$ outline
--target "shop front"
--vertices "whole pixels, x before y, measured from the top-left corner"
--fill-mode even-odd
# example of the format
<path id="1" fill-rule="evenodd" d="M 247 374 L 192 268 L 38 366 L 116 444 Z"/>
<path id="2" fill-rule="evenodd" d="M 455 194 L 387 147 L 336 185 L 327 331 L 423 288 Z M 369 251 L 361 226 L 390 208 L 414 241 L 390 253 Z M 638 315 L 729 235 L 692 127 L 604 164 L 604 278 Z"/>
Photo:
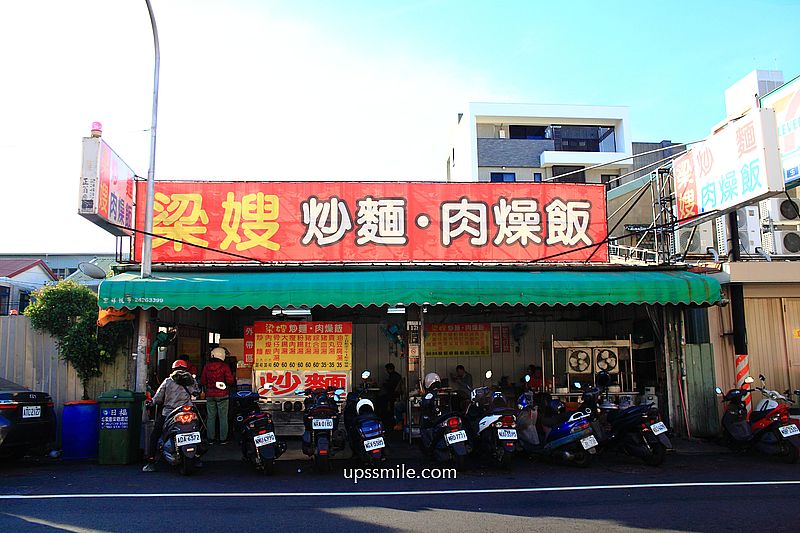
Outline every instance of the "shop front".
<path id="1" fill-rule="evenodd" d="M 476 387 L 482 384 L 485 371 L 492 370 L 492 383 L 514 397 L 531 365 L 542 369 L 541 386 L 569 402 L 578 400 L 580 385 L 593 384 L 596 371 L 607 370 L 614 379 L 610 392 L 619 403 L 657 402 L 665 415 L 674 413 L 669 401 L 677 339 L 668 337 L 683 309 L 713 305 L 720 301 L 720 285 L 710 278 L 678 270 L 618 270 L 605 265 L 521 270 L 441 267 L 434 269 L 323 269 L 242 271 L 187 269 L 156 272 L 146 280 L 133 273 L 121 273 L 101 284 L 99 296 L 101 307 L 124 307 L 148 314 L 152 331 L 170 331 L 175 338 L 159 351 L 165 369 L 174 358 L 188 356 L 200 369 L 212 346 L 224 345 L 236 359 L 239 386 L 259 391 L 274 416 L 279 434 L 300 435 L 302 402 L 296 391 L 312 386 L 352 388 L 363 370 L 369 370 L 378 388 L 386 378 L 385 364 L 392 363 L 402 377 L 403 394 L 413 396 L 424 373 L 437 372 L 452 388 L 460 386 L 456 366 L 462 365 Z M 151 365 L 160 357 L 151 353 Z"/>

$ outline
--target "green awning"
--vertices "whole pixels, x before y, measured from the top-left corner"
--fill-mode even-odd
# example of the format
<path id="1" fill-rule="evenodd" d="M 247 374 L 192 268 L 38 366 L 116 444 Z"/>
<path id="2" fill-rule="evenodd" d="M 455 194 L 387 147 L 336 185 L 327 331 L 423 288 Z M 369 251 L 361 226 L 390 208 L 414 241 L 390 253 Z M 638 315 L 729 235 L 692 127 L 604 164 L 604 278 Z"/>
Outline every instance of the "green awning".
<path id="1" fill-rule="evenodd" d="M 547 306 L 593 304 L 714 304 L 721 300 L 720 282 L 706 276 L 680 271 L 495 271 L 472 269 L 463 271 L 445 270 L 283 271 L 261 272 L 209 272 L 205 271 L 154 273 L 152 278 L 143 279 L 132 273 L 124 273 L 103 281 L 99 289 L 100 307 L 212 309 L 252 308 L 342 307 L 424 304 L 490 305 L 495 304 Z"/>

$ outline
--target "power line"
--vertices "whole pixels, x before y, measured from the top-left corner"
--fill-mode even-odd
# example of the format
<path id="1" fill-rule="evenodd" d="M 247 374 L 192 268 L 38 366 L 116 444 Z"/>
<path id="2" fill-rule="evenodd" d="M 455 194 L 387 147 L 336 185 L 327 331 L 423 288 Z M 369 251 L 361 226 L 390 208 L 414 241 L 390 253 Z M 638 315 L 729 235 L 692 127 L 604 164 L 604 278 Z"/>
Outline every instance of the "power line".
<path id="1" fill-rule="evenodd" d="M 704 139 L 684 143 L 680 143 L 652 150 L 610 161 L 593 165 L 563 174 L 545 179 L 541 182 L 548 182 L 563 178 L 563 177 L 584 172 L 598 168 L 604 167 L 614 163 L 635 159 L 635 158 L 654 153 L 690 145 L 702 142 Z M 632 172 L 633 173 L 657 163 L 657 162 L 645 166 Z"/>

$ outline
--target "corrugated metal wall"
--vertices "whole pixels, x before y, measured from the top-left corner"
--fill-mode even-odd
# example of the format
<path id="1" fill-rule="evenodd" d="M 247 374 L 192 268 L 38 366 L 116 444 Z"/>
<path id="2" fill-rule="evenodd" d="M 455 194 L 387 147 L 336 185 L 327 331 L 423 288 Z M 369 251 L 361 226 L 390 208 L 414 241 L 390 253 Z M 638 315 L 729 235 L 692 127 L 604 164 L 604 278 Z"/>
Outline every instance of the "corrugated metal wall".
<path id="1" fill-rule="evenodd" d="M 767 378 L 767 384 L 770 389 L 782 391 L 790 387 L 785 341 L 781 300 L 776 298 L 745 298 L 745 311 L 750 374 L 757 379 L 759 374 L 764 374 Z M 760 400 L 760 395 L 756 394 L 753 399 L 754 403 Z"/>
<path id="2" fill-rule="evenodd" d="M 783 298 L 784 324 L 788 363 L 789 361 L 789 378 L 792 390 L 800 388 L 800 298 Z"/>
<path id="3" fill-rule="evenodd" d="M 485 372 L 490 369 L 493 374 L 492 382 L 496 383 L 502 376 L 508 376 L 510 382 L 515 383 L 523 377 L 528 365 L 532 364 L 544 367 L 547 376 L 551 375 L 552 370 L 550 346 L 553 334 L 557 340 L 576 340 L 602 337 L 602 325 L 597 322 L 565 322 L 551 321 L 547 322 L 521 322 L 527 326 L 526 334 L 521 339 L 519 352 L 516 351 L 514 342 L 511 343 L 511 353 L 495 354 L 491 357 L 466 357 L 426 358 L 426 372 L 437 372 L 443 379 L 455 372 L 455 367 L 461 363 L 473 377 L 473 382 L 476 386 L 482 382 Z M 509 328 L 513 326 L 512 322 L 508 324 Z M 543 355 L 543 344 L 546 348 Z M 544 365 L 541 364 L 544 355 Z"/>
<path id="4" fill-rule="evenodd" d="M 22 315 L 0 317 L 0 376 L 6 379 L 34 390 L 48 392 L 53 398 L 59 416 L 64 402 L 79 400 L 83 395 L 83 388 L 73 368 L 59 358 L 55 342 L 51 336 L 35 331 L 32 327 L 28 318 Z M 103 375 L 90 381 L 87 386 L 88 395 L 93 398 L 105 390 L 116 388 L 128 388 L 128 358 L 120 356 L 111 364 L 102 369 Z"/>

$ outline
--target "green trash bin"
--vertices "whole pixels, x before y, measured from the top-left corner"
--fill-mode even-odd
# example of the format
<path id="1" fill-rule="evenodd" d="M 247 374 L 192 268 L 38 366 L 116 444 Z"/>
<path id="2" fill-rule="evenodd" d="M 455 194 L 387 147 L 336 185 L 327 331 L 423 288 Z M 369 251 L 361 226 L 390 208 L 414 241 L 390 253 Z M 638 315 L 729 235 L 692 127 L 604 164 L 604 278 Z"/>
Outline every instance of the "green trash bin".
<path id="1" fill-rule="evenodd" d="M 99 464 L 127 464 L 140 460 L 140 438 L 144 393 L 139 393 L 123 389 L 114 389 L 103 393 L 97 398 L 100 414 L 99 446 L 98 459 Z"/>

